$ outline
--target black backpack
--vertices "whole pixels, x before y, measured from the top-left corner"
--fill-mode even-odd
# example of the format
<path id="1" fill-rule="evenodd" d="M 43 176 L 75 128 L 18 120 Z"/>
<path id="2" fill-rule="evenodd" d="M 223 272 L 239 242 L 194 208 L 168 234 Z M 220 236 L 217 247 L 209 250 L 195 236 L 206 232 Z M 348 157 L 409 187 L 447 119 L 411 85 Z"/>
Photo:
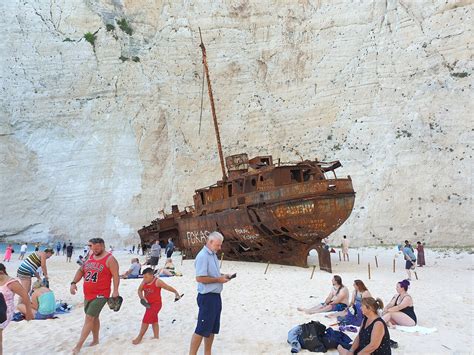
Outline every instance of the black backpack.
<path id="1" fill-rule="evenodd" d="M 6 321 L 7 319 L 7 306 L 3 293 L 0 292 L 0 323 L 2 323 Z"/>
<path id="2" fill-rule="evenodd" d="M 326 352 L 327 350 L 322 341 L 324 334 L 325 334 L 326 326 L 317 321 L 313 321 L 301 325 L 302 329 L 301 339 L 302 341 L 302 348 L 314 352 Z"/>

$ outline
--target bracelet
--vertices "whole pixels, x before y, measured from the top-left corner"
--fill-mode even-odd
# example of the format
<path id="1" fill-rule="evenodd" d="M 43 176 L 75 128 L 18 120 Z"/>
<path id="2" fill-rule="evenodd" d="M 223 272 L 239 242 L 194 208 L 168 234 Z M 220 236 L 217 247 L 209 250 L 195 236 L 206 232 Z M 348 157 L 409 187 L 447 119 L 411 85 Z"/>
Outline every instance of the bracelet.
<path id="1" fill-rule="evenodd" d="M 73 281 L 69 284 L 74 285 L 78 284 L 74 281 Z"/>

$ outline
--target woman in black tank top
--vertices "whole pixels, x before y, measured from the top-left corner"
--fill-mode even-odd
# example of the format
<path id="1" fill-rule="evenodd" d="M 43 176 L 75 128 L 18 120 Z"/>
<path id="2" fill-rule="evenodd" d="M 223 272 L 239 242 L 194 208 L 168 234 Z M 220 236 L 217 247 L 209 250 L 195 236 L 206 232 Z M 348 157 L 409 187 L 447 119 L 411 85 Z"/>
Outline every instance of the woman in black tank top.
<path id="1" fill-rule="evenodd" d="M 356 354 L 360 352 L 368 353 L 376 355 L 391 355 L 390 341 L 390 337 L 387 325 L 385 323 L 378 315 L 378 310 L 383 308 L 383 302 L 379 299 L 376 300 L 370 296 L 366 298 L 362 299 L 362 312 L 364 315 L 364 319 L 361 328 L 350 349 L 346 350 L 340 344 L 338 347 L 339 354 L 349 355 Z"/>
<path id="2" fill-rule="evenodd" d="M 392 299 L 389 304 L 385 307 L 384 311 L 383 318 L 389 327 L 395 327 L 395 325 L 408 326 L 415 326 L 417 323 L 417 318 L 414 310 L 413 301 L 412 297 L 407 293 L 408 288 L 410 283 L 407 279 L 402 281 L 398 282 L 396 287 L 397 293 Z"/>

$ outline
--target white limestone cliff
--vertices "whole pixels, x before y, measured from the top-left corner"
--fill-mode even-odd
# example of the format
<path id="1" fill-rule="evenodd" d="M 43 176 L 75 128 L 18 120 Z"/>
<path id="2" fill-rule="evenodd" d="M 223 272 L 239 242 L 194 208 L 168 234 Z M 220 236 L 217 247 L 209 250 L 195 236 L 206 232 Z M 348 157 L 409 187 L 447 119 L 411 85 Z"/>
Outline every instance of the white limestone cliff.
<path id="1" fill-rule="evenodd" d="M 426 241 L 430 245 L 474 245 L 472 212 L 473 78 L 473 1 L 377 1 L 223 1 L 213 2 L 114 0 L 14 0 L 0 2 L 2 41 L 0 55 L 0 234 L 11 239 L 45 240 L 62 239 L 86 240 L 89 236 L 103 236 L 114 246 L 137 240 L 136 230 L 156 217 L 159 209 L 191 204 L 193 189 L 214 183 L 221 175 L 206 95 L 201 130 L 198 135 L 202 73 L 198 26 L 203 30 L 225 154 L 270 154 L 285 161 L 298 160 L 295 150 L 305 157 L 342 161 L 341 175 L 351 175 L 357 195 L 352 216 L 331 238 L 349 235 L 353 245 L 395 243 L 405 239 Z M 131 35 L 119 27 L 117 22 L 124 19 L 132 31 Z"/>

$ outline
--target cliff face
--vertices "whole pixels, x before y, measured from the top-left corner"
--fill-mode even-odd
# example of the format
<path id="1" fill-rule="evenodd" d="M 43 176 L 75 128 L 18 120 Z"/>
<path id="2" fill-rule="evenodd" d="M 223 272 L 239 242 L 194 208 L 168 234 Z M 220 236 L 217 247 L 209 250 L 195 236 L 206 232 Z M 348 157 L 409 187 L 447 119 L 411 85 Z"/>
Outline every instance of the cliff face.
<path id="1" fill-rule="evenodd" d="M 0 55 L 1 80 L 0 111 L 0 201 L 0 234 L 15 239 L 43 240 L 58 238 L 84 240 L 91 236 L 104 236 L 110 244 L 127 243 L 137 237 L 136 230 L 156 217 L 158 209 L 191 204 L 193 189 L 213 183 L 221 176 L 206 91 L 201 131 L 199 135 L 202 70 L 198 26 L 203 30 L 225 154 L 270 154 L 285 161 L 298 160 L 295 150 L 307 158 L 341 160 L 344 166 L 340 174 L 352 176 L 357 195 L 354 213 L 332 239 L 347 233 L 353 245 L 391 243 L 406 239 L 424 240 L 431 245 L 474 245 L 472 210 L 473 75 L 472 24 L 474 9 L 471 1 L 257 1 L 231 1 L 195 4 L 185 1 L 89 0 L 11 1 L 0 2 L 2 40 Z"/>

